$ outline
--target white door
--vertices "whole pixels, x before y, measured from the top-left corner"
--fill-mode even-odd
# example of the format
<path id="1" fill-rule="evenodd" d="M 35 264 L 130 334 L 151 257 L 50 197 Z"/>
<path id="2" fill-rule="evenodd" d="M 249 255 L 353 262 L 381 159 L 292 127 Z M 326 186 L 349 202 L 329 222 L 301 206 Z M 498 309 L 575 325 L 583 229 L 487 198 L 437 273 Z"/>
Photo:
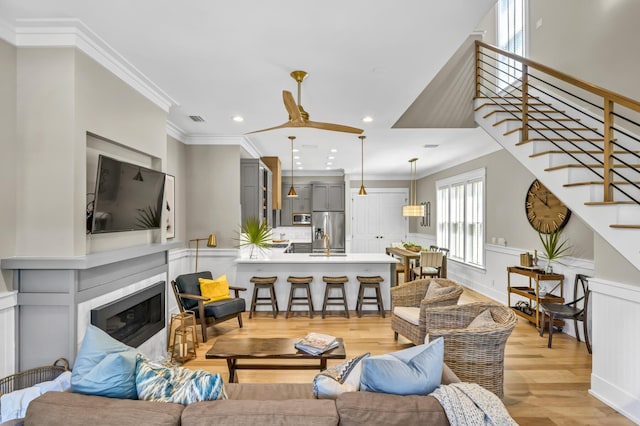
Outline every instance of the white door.
<path id="1" fill-rule="evenodd" d="M 392 242 L 399 242 L 405 239 L 408 225 L 407 220 L 401 213 L 402 205 L 407 203 L 407 191 L 403 189 L 367 189 L 368 196 L 358 196 L 354 189 L 351 199 L 352 203 L 351 211 L 352 215 L 351 228 L 352 232 L 351 251 L 357 253 L 384 253 L 384 249 L 390 246 Z"/>

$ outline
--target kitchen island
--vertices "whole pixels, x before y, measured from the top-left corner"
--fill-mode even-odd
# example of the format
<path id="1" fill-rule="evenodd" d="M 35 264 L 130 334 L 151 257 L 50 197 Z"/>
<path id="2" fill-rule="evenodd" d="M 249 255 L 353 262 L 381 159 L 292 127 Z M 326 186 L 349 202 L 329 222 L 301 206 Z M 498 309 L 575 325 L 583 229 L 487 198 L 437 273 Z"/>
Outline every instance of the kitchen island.
<path id="1" fill-rule="evenodd" d="M 313 276 L 311 287 L 312 299 L 315 311 L 321 311 L 324 298 L 325 283 L 322 279 L 323 276 L 347 276 L 349 281 L 345 286 L 349 309 L 355 310 L 359 286 L 357 276 L 381 276 L 384 280 L 381 284 L 381 289 L 385 310 L 391 310 L 389 288 L 394 284 L 391 280 L 395 278 L 393 265 L 399 261 L 385 254 L 369 253 L 337 253 L 327 256 L 321 253 L 283 253 L 274 251 L 268 255 L 255 259 L 242 257 L 236 259 L 237 268 L 236 285 L 248 288 L 243 295 L 249 309 L 253 292 L 253 285 L 249 280 L 254 276 L 274 276 L 278 278 L 275 284 L 276 296 L 280 311 L 285 312 L 288 304 L 290 285 L 287 281 L 288 276 Z M 364 310 L 376 309 L 374 305 L 364 305 Z M 340 306 L 328 306 L 327 310 L 340 310 Z M 268 310 L 268 307 L 258 306 L 257 310 Z M 293 309 L 300 309 L 304 307 L 294 306 Z"/>

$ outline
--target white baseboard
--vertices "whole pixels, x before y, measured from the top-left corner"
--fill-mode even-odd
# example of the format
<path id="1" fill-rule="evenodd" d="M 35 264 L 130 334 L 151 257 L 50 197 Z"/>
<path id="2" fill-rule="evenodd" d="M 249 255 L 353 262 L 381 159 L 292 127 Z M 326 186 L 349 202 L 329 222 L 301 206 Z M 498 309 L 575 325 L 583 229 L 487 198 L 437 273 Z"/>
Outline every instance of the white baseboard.
<path id="1" fill-rule="evenodd" d="M 636 424 L 640 424 L 640 399 L 636 396 L 632 395 L 600 377 L 593 374 L 591 376 L 591 388 L 588 393 L 593 396 L 628 418 Z"/>

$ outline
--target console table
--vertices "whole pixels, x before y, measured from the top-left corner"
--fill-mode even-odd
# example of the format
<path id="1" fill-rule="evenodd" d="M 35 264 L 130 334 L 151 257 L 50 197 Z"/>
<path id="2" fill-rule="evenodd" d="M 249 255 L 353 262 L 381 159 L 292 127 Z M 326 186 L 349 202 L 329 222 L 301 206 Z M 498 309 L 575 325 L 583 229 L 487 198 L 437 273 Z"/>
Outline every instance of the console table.
<path id="1" fill-rule="evenodd" d="M 539 309 L 539 303 L 564 303 L 563 292 L 563 287 L 564 275 L 551 273 L 549 274 L 541 270 L 518 266 L 507 267 L 508 279 L 508 304 L 516 314 L 535 324 L 537 329 L 541 327 L 541 319 Z M 511 304 L 511 298 L 512 294 L 525 298 L 532 313 L 527 313 L 520 310 Z M 540 282 L 547 282 L 545 281 L 558 282 L 547 293 L 544 297 L 539 297 L 539 292 Z M 528 277 L 528 286 L 512 286 L 511 279 L 512 274 Z M 554 325 L 561 328 L 565 323 L 561 320 L 555 320 Z M 553 292 L 559 293 L 559 295 Z"/>

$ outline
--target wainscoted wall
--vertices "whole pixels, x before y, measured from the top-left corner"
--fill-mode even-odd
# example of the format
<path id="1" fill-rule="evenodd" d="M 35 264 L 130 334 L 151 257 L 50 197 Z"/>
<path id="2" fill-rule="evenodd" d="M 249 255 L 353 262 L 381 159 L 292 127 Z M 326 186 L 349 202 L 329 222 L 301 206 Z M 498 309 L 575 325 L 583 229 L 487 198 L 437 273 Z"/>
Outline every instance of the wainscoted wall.
<path id="1" fill-rule="evenodd" d="M 8 376 L 15 373 L 15 349 L 16 325 L 15 321 L 17 301 L 17 291 L 8 291 L 0 294 L 0 378 Z"/>
<path id="2" fill-rule="evenodd" d="M 624 414 L 636 423 L 640 425 L 640 341 L 639 337 L 640 323 L 640 287 L 593 278 L 589 281 L 592 292 L 593 314 L 593 339 L 597 346 L 594 344 L 590 393 L 607 404 Z"/>

